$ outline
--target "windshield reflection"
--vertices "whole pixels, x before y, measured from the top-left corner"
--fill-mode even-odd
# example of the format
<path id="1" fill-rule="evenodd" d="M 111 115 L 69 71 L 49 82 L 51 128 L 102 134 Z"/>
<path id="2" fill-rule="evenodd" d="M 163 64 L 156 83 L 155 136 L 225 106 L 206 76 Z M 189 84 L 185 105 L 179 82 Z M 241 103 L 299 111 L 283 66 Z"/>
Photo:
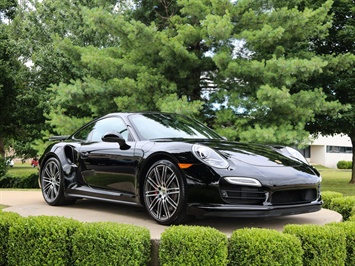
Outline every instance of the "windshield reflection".
<path id="1" fill-rule="evenodd" d="M 133 114 L 129 116 L 129 120 L 137 132 L 140 138 L 143 140 L 180 138 L 187 139 L 222 139 L 217 133 L 195 120 L 187 117 L 173 114 L 155 113 L 149 113 L 147 114 Z"/>

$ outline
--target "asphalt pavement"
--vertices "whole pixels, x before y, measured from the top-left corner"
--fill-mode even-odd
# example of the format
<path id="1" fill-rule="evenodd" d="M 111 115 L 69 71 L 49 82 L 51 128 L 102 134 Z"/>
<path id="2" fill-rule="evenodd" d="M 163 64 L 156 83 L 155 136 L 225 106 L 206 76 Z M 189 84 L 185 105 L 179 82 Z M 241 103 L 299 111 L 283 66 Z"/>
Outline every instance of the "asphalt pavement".
<path id="1" fill-rule="evenodd" d="M 78 200 L 75 205 L 55 207 L 47 205 L 43 198 L 40 190 L 10 190 L 2 189 L 0 192 L 0 205 L 8 206 L 3 211 L 15 212 L 25 217 L 30 216 L 48 215 L 51 216 L 61 216 L 74 219 L 85 222 L 109 221 L 127 224 L 131 224 L 148 228 L 150 231 L 152 239 L 160 239 L 160 235 L 167 227 L 158 224 L 148 216 L 144 209 L 140 207 L 118 204 L 89 200 Z M 209 226 L 225 233 L 229 238 L 234 230 L 247 227 L 267 228 L 282 231 L 284 226 L 288 224 L 314 224 L 323 225 L 332 222 L 342 222 L 342 216 L 334 211 L 323 209 L 318 212 L 296 215 L 268 218 L 222 218 L 210 217 L 199 219 L 193 219 L 188 225 Z"/>

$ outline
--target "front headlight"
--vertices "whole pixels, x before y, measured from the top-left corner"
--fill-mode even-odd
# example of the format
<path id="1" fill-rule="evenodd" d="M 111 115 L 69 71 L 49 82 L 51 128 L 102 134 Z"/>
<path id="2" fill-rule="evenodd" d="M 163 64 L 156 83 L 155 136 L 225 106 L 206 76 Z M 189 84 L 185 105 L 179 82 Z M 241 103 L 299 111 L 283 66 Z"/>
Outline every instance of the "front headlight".
<path id="1" fill-rule="evenodd" d="M 198 159 L 202 162 L 210 166 L 218 168 L 228 168 L 229 166 L 229 162 L 228 164 L 227 160 L 214 150 L 206 146 L 198 144 L 194 144 L 192 147 L 192 151 L 196 158 Z"/>

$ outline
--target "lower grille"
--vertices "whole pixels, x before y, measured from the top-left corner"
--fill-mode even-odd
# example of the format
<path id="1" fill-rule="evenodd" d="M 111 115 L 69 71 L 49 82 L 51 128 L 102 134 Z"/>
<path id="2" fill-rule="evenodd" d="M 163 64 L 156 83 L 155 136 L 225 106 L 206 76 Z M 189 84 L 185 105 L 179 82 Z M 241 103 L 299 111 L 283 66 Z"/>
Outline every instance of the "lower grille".
<path id="1" fill-rule="evenodd" d="M 242 186 L 233 186 L 233 190 L 231 189 L 222 189 L 221 192 L 222 197 L 227 203 L 234 204 L 239 204 L 258 205 L 262 205 L 266 198 L 265 192 L 263 188 L 256 187 Z"/>
<path id="2" fill-rule="evenodd" d="M 303 189 L 301 190 L 294 190 L 276 191 L 271 194 L 271 203 L 275 205 L 289 204 L 293 204 L 308 203 L 316 200 L 317 198 L 317 190 L 315 189 Z"/>
<path id="3" fill-rule="evenodd" d="M 289 205 L 309 203 L 317 200 L 319 196 L 318 193 L 319 188 L 315 187 L 302 187 L 296 188 L 291 186 L 271 187 L 262 187 L 239 185 L 231 184 L 225 181 L 226 180 L 221 180 L 219 184 L 220 188 L 220 194 L 222 198 L 226 203 L 240 205 Z"/>

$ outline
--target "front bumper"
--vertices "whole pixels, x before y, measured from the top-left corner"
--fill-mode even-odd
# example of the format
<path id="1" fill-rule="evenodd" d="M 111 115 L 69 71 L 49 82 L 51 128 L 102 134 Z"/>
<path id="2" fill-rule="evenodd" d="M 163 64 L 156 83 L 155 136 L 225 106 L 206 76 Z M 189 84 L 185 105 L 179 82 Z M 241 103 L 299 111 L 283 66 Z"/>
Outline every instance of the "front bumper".
<path id="1" fill-rule="evenodd" d="M 311 203 L 294 205 L 286 205 L 274 206 L 270 205 L 260 206 L 242 205 L 208 204 L 204 205 L 198 204 L 189 204 L 189 214 L 193 215 L 202 216 L 229 217 L 243 217 L 247 218 L 266 217 L 273 217 L 299 214 L 315 212 L 321 210 L 322 205 L 322 201 L 316 201 Z"/>

